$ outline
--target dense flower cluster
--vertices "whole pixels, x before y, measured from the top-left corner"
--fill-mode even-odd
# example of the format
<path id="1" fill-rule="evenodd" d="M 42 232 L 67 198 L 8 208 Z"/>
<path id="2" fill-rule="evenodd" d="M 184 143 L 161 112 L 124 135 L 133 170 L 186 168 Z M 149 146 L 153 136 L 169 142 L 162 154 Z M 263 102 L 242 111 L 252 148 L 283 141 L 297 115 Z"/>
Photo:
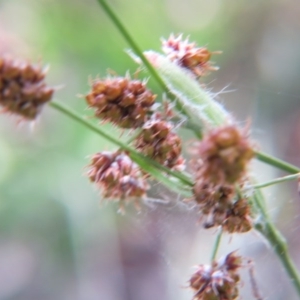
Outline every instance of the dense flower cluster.
<path id="1" fill-rule="evenodd" d="M 180 137 L 172 131 L 173 126 L 172 124 L 161 119 L 159 114 L 154 114 L 152 118 L 145 123 L 142 129 L 141 133 L 136 140 L 135 145 L 138 150 L 147 156 L 155 160 L 165 166 L 171 168 L 175 168 L 179 170 L 182 170 L 184 166 L 184 160 L 181 155 L 181 150 L 182 146 Z"/>
<path id="2" fill-rule="evenodd" d="M 130 158 L 125 152 L 101 152 L 92 156 L 90 165 L 89 166 L 87 174 L 92 182 L 94 182 L 103 190 L 103 198 L 114 199 L 120 199 L 123 201 L 134 199 L 142 198 L 145 194 L 148 187 L 146 181 L 145 181 L 139 168 Z"/>
<path id="3" fill-rule="evenodd" d="M 229 233 L 240 232 L 238 233 L 246 232 L 252 229 L 253 226 L 251 216 L 251 208 L 247 200 L 247 199 L 242 198 L 240 199 L 239 199 L 235 202 L 227 209 L 226 214 L 225 220 L 222 224 L 224 230 L 228 231 Z"/>
<path id="4" fill-rule="evenodd" d="M 240 280 L 240 277 L 237 271 L 241 267 L 242 261 L 241 257 L 232 252 L 225 257 L 216 262 L 211 265 L 199 265 L 189 281 L 190 286 L 195 292 L 193 300 L 233 300 L 238 298 L 239 294 L 238 288 L 238 284 Z"/>
<path id="5" fill-rule="evenodd" d="M 197 172 L 197 178 L 201 178 L 210 182 L 216 185 L 234 184 L 243 178 L 247 169 L 249 162 L 254 156 L 254 150 L 252 144 L 250 143 L 246 134 L 238 129 L 235 125 L 230 125 L 221 127 L 211 130 L 198 145 L 198 155 L 200 159 L 198 162 L 200 165 Z"/>
<path id="6" fill-rule="evenodd" d="M 50 100 L 54 92 L 53 88 L 47 87 L 44 81 L 45 75 L 45 71 L 40 68 L 41 67 L 31 65 L 31 64 L 10 59 L 0 57 L 0 104 L 3 108 L 3 111 L 19 115 L 27 119 L 35 119 L 40 112 L 44 104 Z"/>
<path id="7" fill-rule="evenodd" d="M 188 39 L 183 40 L 181 35 L 176 36 L 172 35 L 166 40 L 162 40 L 162 49 L 169 59 L 174 62 L 180 66 L 189 70 L 198 77 L 205 75 L 209 71 L 213 71 L 219 69 L 213 66 L 210 61 L 211 55 L 214 54 L 204 47 L 197 47 L 195 43 L 189 43 Z"/>
<path id="8" fill-rule="evenodd" d="M 134 145 L 137 150 L 167 167 L 180 169 L 183 165 L 184 161 L 181 155 L 181 139 L 172 131 L 173 125 L 163 120 L 161 114 L 153 111 L 153 106 L 156 97 L 151 91 L 147 89 L 144 82 L 137 80 L 132 80 L 128 76 L 124 77 L 117 77 L 107 78 L 103 80 L 97 79 L 93 81 L 91 90 L 86 96 L 86 100 L 89 106 L 95 109 L 95 116 L 105 121 L 110 122 L 121 128 L 132 129 L 141 128 L 141 133 L 134 139 Z M 90 165 L 88 174 L 91 180 L 97 183 L 102 189 L 104 198 L 113 198 L 121 200 L 128 198 L 139 198 L 145 195 L 147 189 L 147 185 L 144 178 L 142 178 L 140 169 L 124 154 L 117 152 L 113 154 L 103 153 L 99 153 L 93 156 L 92 161 Z"/>
<path id="9" fill-rule="evenodd" d="M 89 106 L 95 109 L 95 116 L 103 120 L 111 122 L 122 128 L 137 128 L 142 126 L 147 120 L 147 113 L 149 113 L 151 106 L 154 104 L 156 96 L 152 94 L 152 92 L 146 88 L 145 83 L 138 80 L 130 80 L 129 78 L 119 77 L 114 78 L 109 78 L 102 80 L 96 79 L 92 84 L 92 89 L 86 97 L 86 100 Z"/>
<path id="10" fill-rule="evenodd" d="M 198 205 L 201 213 L 208 218 L 204 224 L 206 228 L 222 225 L 224 229 L 230 232 L 244 232 L 248 231 L 252 228 L 251 213 L 250 206 L 246 199 L 235 198 L 235 184 L 238 184 L 243 178 L 250 160 L 254 155 L 254 151 L 246 136 L 239 129 L 232 125 L 211 130 L 197 146 L 198 155 L 200 158 L 196 160 L 194 167 L 195 171 L 194 198 Z"/>

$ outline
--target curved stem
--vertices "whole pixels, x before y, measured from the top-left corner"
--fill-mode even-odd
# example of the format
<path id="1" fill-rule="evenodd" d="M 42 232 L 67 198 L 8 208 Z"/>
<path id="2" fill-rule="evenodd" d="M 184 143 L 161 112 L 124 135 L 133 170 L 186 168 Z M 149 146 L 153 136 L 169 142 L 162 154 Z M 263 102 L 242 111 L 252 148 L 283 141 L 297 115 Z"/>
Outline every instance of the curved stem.
<path id="1" fill-rule="evenodd" d="M 110 18 L 114 24 L 123 36 L 133 50 L 140 58 L 153 77 L 164 91 L 169 94 L 169 90 L 162 79 L 144 55 L 142 51 L 139 47 L 138 45 L 129 33 L 118 17 L 107 3 L 105 0 L 97 0 L 100 5 Z"/>
<path id="2" fill-rule="evenodd" d="M 257 209 L 261 215 L 261 221 L 254 226 L 268 241 L 272 245 L 274 250 L 278 257 L 281 261 L 293 284 L 297 292 L 298 296 L 300 296 L 300 277 L 298 272 L 293 261 L 288 252 L 288 248 L 285 239 L 277 229 L 271 222 L 263 204 L 263 200 L 261 192 L 258 189 L 253 197 L 253 201 Z"/>
<path id="3" fill-rule="evenodd" d="M 220 245 L 222 235 L 223 231 L 222 226 L 220 226 L 218 230 L 217 236 L 214 244 L 211 258 L 211 262 L 214 262 L 217 254 L 218 249 Z"/>
<path id="4" fill-rule="evenodd" d="M 286 176 L 278 178 L 275 179 L 264 183 L 256 184 L 249 187 L 257 189 L 266 187 L 280 183 L 281 183 L 289 181 L 296 180 L 300 178 L 300 174 L 298 173 L 295 174 Z"/>
<path id="5" fill-rule="evenodd" d="M 297 167 L 284 161 L 274 157 L 266 153 L 258 151 L 256 151 L 256 158 L 261 161 L 265 163 L 273 166 L 284 171 L 291 173 L 298 173 L 300 172 L 300 168 Z"/>

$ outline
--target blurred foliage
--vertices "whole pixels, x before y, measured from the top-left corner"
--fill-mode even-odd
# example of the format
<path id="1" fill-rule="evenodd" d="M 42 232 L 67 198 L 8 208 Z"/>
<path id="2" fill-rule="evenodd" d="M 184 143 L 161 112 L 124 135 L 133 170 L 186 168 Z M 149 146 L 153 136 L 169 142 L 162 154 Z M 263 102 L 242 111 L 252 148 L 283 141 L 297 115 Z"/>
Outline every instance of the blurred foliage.
<path id="1" fill-rule="evenodd" d="M 84 175 L 87 156 L 103 149 L 113 149 L 112 145 L 47 106 L 36 124 L 18 124 L 16 119 L 1 114 L 0 135 L 0 299 L 86 299 L 131 299 L 191 299 L 191 292 L 182 288 L 191 272 L 190 266 L 208 261 L 212 245 L 212 237 L 196 224 L 197 217 L 177 204 L 170 209 L 158 205 L 156 209 L 145 206 L 139 215 L 131 208 L 125 216 L 117 215 L 117 205 L 99 205 L 100 197 Z M 235 93 L 225 93 L 219 97 L 242 123 L 250 116 L 253 127 L 253 135 L 263 148 L 295 163 L 300 163 L 300 108 L 299 104 L 300 50 L 300 5 L 296 0 L 276 1 L 174 0 L 132 1 L 112 0 L 111 5 L 142 48 L 159 51 L 161 37 L 180 32 L 212 50 L 223 50 L 223 54 L 213 58 L 222 69 L 204 79 L 212 92 L 235 89 Z M 0 0 L 0 52 L 51 65 L 47 82 L 57 87 L 56 99 L 66 103 L 87 117 L 92 114 L 85 108 L 85 102 L 80 96 L 88 92 L 88 77 L 105 76 L 108 68 L 122 75 L 128 70 L 135 72 L 136 66 L 123 50 L 129 47 L 94 0 Z M 258 281 L 264 295 L 273 299 L 296 299 L 294 292 L 276 260 L 254 234 L 234 238 L 232 242 L 223 246 L 221 253 L 239 248 L 241 253 L 257 260 Z M 295 201 L 297 193 L 280 187 L 280 190 L 269 190 L 273 216 L 278 218 L 278 224 L 287 236 L 295 260 L 299 263 L 299 243 L 296 230 L 299 226 L 299 204 Z M 256 165 L 261 180 L 276 176 L 269 168 Z M 246 276 L 243 299 L 252 299 Z M 158 197 L 177 198 L 157 188 Z M 157 86 L 150 79 L 150 85 L 159 93 Z M 110 126 L 105 125 L 106 130 L 113 130 Z"/>

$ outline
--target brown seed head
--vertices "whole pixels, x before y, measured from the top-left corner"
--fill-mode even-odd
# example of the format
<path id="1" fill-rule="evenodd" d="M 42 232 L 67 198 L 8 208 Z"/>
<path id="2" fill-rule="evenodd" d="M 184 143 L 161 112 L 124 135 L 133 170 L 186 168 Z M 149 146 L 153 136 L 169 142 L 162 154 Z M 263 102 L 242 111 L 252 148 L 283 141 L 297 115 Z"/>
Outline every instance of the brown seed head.
<path id="1" fill-rule="evenodd" d="M 216 182 L 211 182 L 210 177 L 204 176 L 207 174 L 202 172 L 208 170 L 203 167 L 206 163 L 200 160 L 201 161 L 194 161 L 195 176 L 196 176 L 193 189 L 194 199 L 201 214 L 205 218 L 204 225 L 205 228 L 210 228 L 216 226 L 222 226 L 224 230 L 230 233 L 236 232 L 241 233 L 251 230 L 253 226 L 251 215 L 251 207 L 245 198 L 240 199 L 235 196 L 235 185 L 226 183 L 221 184 Z"/>
<path id="2" fill-rule="evenodd" d="M 233 203 L 231 208 L 227 210 L 226 214 L 226 218 L 222 225 L 223 225 L 223 229 L 229 232 L 230 233 L 236 232 L 240 233 L 247 232 L 251 230 L 253 226 L 253 223 L 251 217 L 251 209 L 249 204 L 247 200 L 245 199 L 239 199 L 234 204 Z"/>
<path id="3" fill-rule="evenodd" d="M 102 190 L 103 198 L 124 200 L 140 198 L 144 196 L 148 187 L 147 182 L 143 179 L 142 174 L 139 168 L 130 158 L 126 153 L 118 152 L 101 152 L 92 156 L 87 174 L 91 181 L 96 183 Z"/>
<path id="4" fill-rule="evenodd" d="M 243 233 L 249 231 L 253 228 L 253 224 L 251 216 L 251 207 L 246 199 L 239 199 L 235 201 L 235 192 L 234 185 L 216 186 L 200 179 L 196 181 L 193 189 L 194 195 L 194 199 L 198 206 L 200 212 L 205 218 L 204 227 L 209 228 L 217 226 L 222 226 L 224 231 L 231 233 Z"/>
<path id="5" fill-rule="evenodd" d="M 184 160 L 181 155 L 181 140 L 177 134 L 172 131 L 173 125 L 161 119 L 159 114 L 154 114 L 151 119 L 147 121 L 144 125 L 141 133 L 136 140 L 135 143 L 136 148 L 141 152 L 167 167 L 172 168 L 180 169 L 182 170 L 184 166 Z"/>
<path id="6" fill-rule="evenodd" d="M 185 68 L 189 70 L 197 77 L 203 76 L 209 71 L 213 71 L 219 69 L 211 65 L 210 58 L 213 53 L 204 47 L 197 47 L 195 43 L 190 43 L 187 39 L 183 40 L 181 35 L 176 37 L 172 34 L 167 40 L 162 40 L 162 49 L 169 59 L 174 62 L 180 66 Z"/>
<path id="7" fill-rule="evenodd" d="M 44 104 L 50 100 L 55 89 L 47 87 L 44 81 L 45 75 L 45 71 L 39 67 L 26 63 L 2 57 L 0 57 L 0 104 L 4 109 L 4 111 L 19 115 L 27 119 L 35 119 L 40 112 Z"/>
<path id="8" fill-rule="evenodd" d="M 86 101 L 89 106 L 95 109 L 95 115 L 99 118 L 113 123 L 122 128 L 137 128 L 142 126 L 147 119 L 147 114 L 154 103 L 156 97 L 151 91 L 147 89 L 144 83 L 138 80 L 130 80 L 130 78 L 117 77 L 115 78 L 109 78 L 102 80 L 94 80 L 91 91 L 86 97 Z"/>
<path id="9" fill-rule="evenodd" d="M 199 157 L 202 164 L 197 173 L 197 178 L 202 178 L 216 185 L 233 184 L 239 181 L 244 176 L 250 161 L 254 156 L 254 150 L 246 134 L 241 131 L 234 125 L 230 125 L 214 129 L 210 132 L 207 135 L 199 144 L 198 149 Z"/>
<path id="10" fill-rule="evenodd" d="M 229 254 L 225 257 L 216 262 L 211 265 L 199 265 L 196 271 L 189 280 L 190 286 L 195 292 L 193 299 L 196 300 L 217 300 L 222 299 L 227 300 L 231 299 L 232 300 L 236 299 L 239 295 L 238 286 L 240 278 L 237 272 L 241 265 L 242 259 L 233 252 Z"/>

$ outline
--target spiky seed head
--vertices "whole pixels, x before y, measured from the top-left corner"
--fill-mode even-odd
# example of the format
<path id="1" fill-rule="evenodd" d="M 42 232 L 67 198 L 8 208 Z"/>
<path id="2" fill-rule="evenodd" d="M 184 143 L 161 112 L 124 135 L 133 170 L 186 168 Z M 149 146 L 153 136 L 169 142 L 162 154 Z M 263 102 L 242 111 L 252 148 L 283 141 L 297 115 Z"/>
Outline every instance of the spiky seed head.
<path id="1" fill-rule="evenodd" d="M 91 181 L 97 184 L 101 188 L 103 197 L 107 199 L 113 199 L 121 201 L 124 201 L 141 198 L 145 196 L 148 186 L 139 167 L 135 164 L 125 152 L 108 152 L 104 151 L 96 154 L 91 157 L 91 162 L 88 168 L 87 174 Z"/>
<path id="2" fill-rule="evenodd" d="M 202 164 L 197 173 L 197 178 L 202 178 L 217 185 L 234 184 L 243 178 L 247 170 L 250 161 L 254 156 L 254 149 L 252 143 L 249 141 L 247 132 L 242 131 L 234 125 L 228 125 L 211 130 L 198 145 L 198 156 L 202 163 Z"/>
<path id="3" fill-rule="evenodd" d="M 174 36 L 173 34 L 166 40 L 162 39 L 162 50 L 171 61 L 184 68 L 188 70 L 197 77 L 202 76 L 206 74 L 210 71 L 218 70 L 218 68 L 212 65 L 210 61 L 211 55 L 218 52 L 210 52 L 207 48 L 203 47 L 197 47 L 196 43 L 190 43 L 187 38 L 184 41 L 182 35 Z"/>
<path id="4" fill-rule="evenodd" d="M 131 80 L 128 75 L 127 77 L 117 77 L 107 78 L 102 80 L 96 79 L 92 82 L 91 90 L 85 97 L 88 105 L 95 110 L 95 116 L 105 121 L 108 121 L 122 128 L 137 128 L 142 126 L 148 118 L 147 114 L 151 111 L 151 106 L 154 104 L 156 96 L 151 91 L 147 89 L 144 82 L 137 80 Z"/>
<path id="5" fill-rule="evenodd" d="M 242 258 L 233 252 L 215 262 L 210 265 L 198 265 L 196 270 L 191 277 L 189 281 L 190 288 L 194 291 L 194 295 L 193 300 L 203 300 L 236 299 L 239 295 L 238 287 L 240 278 L 238 271 L 241 266 Z"/>
<path id="6" fill-rule="evenodd" d="M 54 90 L 53 88 L 47 87 L 44 80 L 46 71 L 39 67 L 29 63 L 22 62 L 8 58 L 0 57 L 0 104 L 3 108 L 3 111 L 21 116 L 25 119 L 31 120 L 37 117 L 45 103 L 51 100 Z"/>
<path id="7" fill-rule="evenodd" d="M 159 114 L 154 114 L 144 125 L 140 134 L 137 138 L 135 142 L 136 149 L 148 156 L 167 167 L 174 168 L 179 170 L 184 168 L 184 160 L 181 155 L 182 146 L 180 137 L 173 131 L 173 125 L 170 123 L 161 119 Z"/>

